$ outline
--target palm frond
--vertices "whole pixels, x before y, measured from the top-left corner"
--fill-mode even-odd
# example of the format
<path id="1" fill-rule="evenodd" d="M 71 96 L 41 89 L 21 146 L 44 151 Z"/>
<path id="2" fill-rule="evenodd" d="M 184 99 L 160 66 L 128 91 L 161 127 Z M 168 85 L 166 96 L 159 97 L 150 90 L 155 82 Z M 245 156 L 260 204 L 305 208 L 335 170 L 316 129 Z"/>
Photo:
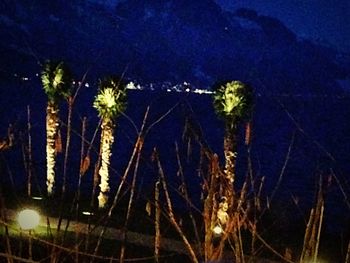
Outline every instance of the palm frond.
<path id="1" fill-rule="evenodd" d="M 122 83 L 121 83 L 119 79 L 115 78 L 109 78 L 101 81 L 99 87 L 99 91 L 97 95 L 93 104 L 93 107 L 97 109 L 100 118 L 107 118 L 111 120 L 117 117 L 120 113 L 124 111 L 126 107 L 126 86 Z"/>
<path id="2" fill-rule="evenodd" d="M 214 107 L 217 114 L 222 118 L 226 120 L 239 121 L 248 117 L 251 111 L 253 98 L 252 93 L 252 89 L 247 85 L 239 81 L 232 81 L 224 84 L 217 85 L 213 98 Z"/>
<path id="3" fill-rule="evenodd" d="M 59 99 L 65 99 L 70 96 L 72 83 L 72 79 L 70 71 L 66 65 L 62 62 L 55 62 L 47 61 L 44 66 L 41 77 L 43 88 L 48 97 L 49 102 L 57 103 Z"/>

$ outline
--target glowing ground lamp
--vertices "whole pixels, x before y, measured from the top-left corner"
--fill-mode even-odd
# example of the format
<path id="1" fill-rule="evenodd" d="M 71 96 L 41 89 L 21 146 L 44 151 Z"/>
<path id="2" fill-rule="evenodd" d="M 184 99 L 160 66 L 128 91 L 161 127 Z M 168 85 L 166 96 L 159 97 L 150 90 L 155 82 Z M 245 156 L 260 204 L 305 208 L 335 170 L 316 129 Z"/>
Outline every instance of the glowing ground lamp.
<path id="1" fill-rule="evenodd" d="M 40 216 L 38 212 L 32 209 L 25 209 L 21 211 L 18 214 L 17 220 L 20 227 L 23 230 L 29 231 L 28 242 L 28 248 L 29 258 L 31 261 L 32 257 L 32 244 L 31 231 L 33 230 L 39 225 L 40 221 Z"/>
<path id="2" fill-rule="evenodd" d="M 17 220 L 21 229 L 24 230 L 30 230 L 28 231 L 35 229 L 39 224 L 40 220 L 40 216 L 38 212 L 32 209 L 25 209 L 21 211 L 18 214 Z"/>

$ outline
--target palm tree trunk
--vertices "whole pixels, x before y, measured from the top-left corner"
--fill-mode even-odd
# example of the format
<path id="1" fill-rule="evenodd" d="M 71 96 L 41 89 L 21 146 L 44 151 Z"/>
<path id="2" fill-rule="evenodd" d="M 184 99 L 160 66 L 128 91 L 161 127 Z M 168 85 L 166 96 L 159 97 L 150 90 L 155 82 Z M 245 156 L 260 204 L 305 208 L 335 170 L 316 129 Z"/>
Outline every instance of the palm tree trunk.
<path id="1" fill-rule="evenodd" d="M 237 207 L 235 205 L 235 192 L 234 188 L 235 176 L 235 169 L 237 154 L 237 139 L 235 125 L 231 125 L 227 122 L 225 132 L 224 145 L 225 167 L 224 174 L 225 178 L 222 179 L 222 195 L 225 200 L 221 202 L 227 202 L 227 221 L 226 225 L 225 232 L 229 233 L 231 231 L 232 235 L 235 254 L 235 262 L 240 263 L 244 262 L 242 243 L 240 236 L 239 211 L 237 211 Z M 222 238 L 221 243 L 222 249 L 224 244 L 225 238 Z M 222 203 L 219 207 L 224 207 Z"/>
<path id="2" fill-rule="evenodd" d="M 237 152 L 237 143 L 236 132 L 231 128 L 227 125 L 225 133 L 224 142 L 224 153 L 225 161 L 224 178 L 221 179 L 221 196 L 225 198 L 225 202 L 226 200 L 228 206 L 227 208 L 228 212 L 233 211 L 233 207 L 235 191 L 234 192 L 235 172 L 235 168 Z M 230 213 L 228 214 L 234 214 Z"/>
<path id="3" fill-rule="evenodd" d="M 59 125 L 58 110 L 57 106 L 51 103 L 49 103 L 47 107 L 46 126 L 46 141 L 47 139 L 46 147 L 47 169 L 47 192 L 49 196 L 53 194 L 53 190 L 55 182 L 55 174 L 56 154 L 55 143 Z"/>
<path id="4" fill-rule="evenodd" d="M 224 146 L 225 164 L 225 170 L 224 170 L 226 177 L 227 182 L 231 185 L 233 186 L 233 185 L 235 178 L 235 165 L 237 153 L 236 151 L 237 149 L 237 140 L 234 129 L 230 128 L 231 127 L 226 127 L 224 142 Z"/>
<path id="5" fill-rule="evenodd" d="M 101 127 L 102 130 L 100 147 L 102 148 L 101 155 L 101 166 L 99 170 L 100 180 L 100 192 L 98 198 L 99 208 L 104 208 L 108 200 L 108 196 L 110 188 L 109 185 L 109 171 L 111 152 L 112 145 L 114 141 L 113 130 L 114 132 L 114 127 L 113 123 L 109 120 L 103 120 Z"/>

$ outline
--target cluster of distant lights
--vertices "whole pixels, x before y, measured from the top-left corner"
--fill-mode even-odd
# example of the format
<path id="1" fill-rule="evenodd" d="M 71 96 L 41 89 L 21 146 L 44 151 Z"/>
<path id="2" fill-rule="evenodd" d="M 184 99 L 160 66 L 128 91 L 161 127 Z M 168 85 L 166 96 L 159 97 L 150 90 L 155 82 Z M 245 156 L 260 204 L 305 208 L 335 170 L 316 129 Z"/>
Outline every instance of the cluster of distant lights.
<path id="1" fill-rule="evenodd" d="M 149 84 L 145 86 L 141 86 L 140 84 L 136 84 L 132 81 L 127 84 L 126 88 L 130 90 L 147 91 L 161 91 L 183 93 L 193 93 L 201 95 L 206 94 L 204 95 L 209 95 L 215 92 L 207 89 L 193 88 L 190 83 L 184 82 L 181 84 L 173 85 L 169 82 L 165 82 L 165 84 L 160 86 L 156 84 Z M 258 97 L 285 97 L 290 98 L 288 97 L 299 98 L 325 98 L 329 97 L 341 99 L 349 97 L 346 95 L 331 95 L 323 94 L 325 95 L 315 94 L 292 94 L 288 93 L 272 94 L 268 95 L 257 92 L 256 95 Z M 23 81 L 29 81 L 33 80 L 29 77 L 19 76 L 16 72 L 13 76 L 22 80 Z M 73 81 L 72 84 L 82 85 L 82 81 Z M 91 86 L 88 82 L 85 82 L 84 85 L 87 89 Z M 34 76 L 39 77 L 38 72 Z M 156 85 L 159 88 L 155 88 Z"/>
<path id="2" fill-rule="evenodd" d="M 20 76 L 16 73 L 12 75 L 15 76 L 13 77 L 19 78 L 23 81 L 31 81 L 31 78 L 27 77 Z M 77 84 L 80 85 L 83 83 L 79 81 L 80 82 L 73 81 L 72 83 L 73 85 Z M 90 87 L 90 84 L 86 82 L 84 85 L 86 87 Z M 39 73 L 36 73 L 35 76 L 38 77 L 39 77 Z"/>
<path id="3" fill-rule="evenodd" d="M 161 89 L 161 90 L 165 90 L 167 92 L 174 92 L 183 93 L 183 92 L 187 93 L 206 94 L 213 94 L 213 91 L 205 89 L 193 88 L 191 87 L 190 83 L 186 82 L 181 83 L 183 84 L 178 84 L 173 86 L 171 85 L 167 85 L 169 86 L 165 89 Z M 149 84 L 148 88 L 140 85 L 141 84 L 136 84 L 132 81 L 127 84 L 126 88 L 130 90 L 151 90 L 151 91 L 155 90 L 154 86 L 153 84 Z M 19 78 L 23 81 L 31 81 L 31 77 L 22 77 L 15 73 L 14 76 L 15 77 Z M 83 83 L 80 81 L 73 81 L 72 83 L 73 85 L 77 84 L 80 85 Z M 86 82 L 85 81 L 84 86 L 88 88 L 90 87 L 90 83 Z M 36 73 L 34 76 L 39 77 L 39 73 Z"/>
<path id="4" fill-rule="evenodd" d="M 191 87 L 190 83 L 186 82 L 182 83 L 184 84 L 179 84 L 174 86 L 170 86 L 165 89 L 167 93 L 168 92 L 177 92 L 181 93 L 184 92 L 188 93 L 205 94 L 213 94 L 213 91 L 212 91 L 205 89 L 191 88 Z M 132 82 L 131 82 L 127 84 L 127 89 L 134 90 L 150 90 L 152 91 L 156 89 L 153 86 L 153 84 L 150 84 L 149 87 L 143 87 L 139 84 L 136 84 Z"/>

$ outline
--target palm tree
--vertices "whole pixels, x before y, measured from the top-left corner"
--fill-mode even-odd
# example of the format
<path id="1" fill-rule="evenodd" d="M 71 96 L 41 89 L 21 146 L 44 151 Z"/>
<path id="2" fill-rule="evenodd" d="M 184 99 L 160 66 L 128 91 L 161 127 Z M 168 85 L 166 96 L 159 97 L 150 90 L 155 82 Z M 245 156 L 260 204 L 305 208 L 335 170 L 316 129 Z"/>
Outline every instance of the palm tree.
<path id="1" fill-rule="evenodd" d="M 234 192 L 235 170 L 235 166 L 237 154 L 237 138 L 238 126 L 240 122 L 249 117 L 252 106 L 252 91 L 249 86 L 239 81 L 233 81 L 217 85 L 214 95 L 213 101 L 215 110 L 217 114 L 225 123 L 224 148 L 225 166 L 223 176 L 218 177 L 218 185 L 214 186 L 218 189 L 212 189 L 214 192 L 218 191 L 220 197 L 215 207 L 217 207 L 216 215 L 213 219 L 217 222 L 210 222 L 214 225 L 218 224 L 223 227 L 225 232 L 234 231 L 236 218 L 233 218 L 237 215 L 234 206 L 235 190 Z M 236 262 L 243 262 L 243 255 L 240 244 L 236 243 L 235 237 L 233 237 L 235 249 L 235 258 Z M 221 251 L 224 245 L 225 238 L 223 238 L 216 252 L 216 256 L 221 254 Z"/>
<path id="2" fill-rule="evenodd" d="M 70 94 L 72 82 L 71 74 L 66 65 L 62 62 L 53 62 L 47 61 L 42 72 L 41 77 L 43 88 L 48 97 L 46 123 L 46 140 L 47 176 L 47 189 L 48 195 L 52 195 L 54 187 L 55 181 L 56 148 L 56 142 L 59 132 L 59 104 L 60 100 L 68 98 Z"/>
<path id="3" fill-rule="evenodd" d="M 219 85 L 214 94 L 214 107 L 217 115 L 225 121 L 224 156 L 225 154 L 225 174 L 227 179 L 231 184 L 235 181 L 234 173 L 235 161 L 237 153 L 236 154 L 237 140 L 237 130 L 239 123 L 248 117 L 251 111 L 252 103 L 252 91 L 250 87 L 239 81 L 232 81 L 223 85 Z"/>
<path id="4" fill-rule="evenodd" d="M 110 188 L 109 185 L 109 169 L 112 144 L 113 144 L 114 140 L 115 121 L 116 117 L 124 111 L 126 106 L 126 85 L 122 84 L 118 78 L 112 77 L 100 82 L 98 95 L 95 98 L 93 105 L 94 108 L 96 108 L 101 119 L 101 138 L 100 142 L 101 164 L 99 169 L 100 181 L 100 192 L 98 197 L 99 207 L 103 209 L 108 201 L 108 196 Z"/>

